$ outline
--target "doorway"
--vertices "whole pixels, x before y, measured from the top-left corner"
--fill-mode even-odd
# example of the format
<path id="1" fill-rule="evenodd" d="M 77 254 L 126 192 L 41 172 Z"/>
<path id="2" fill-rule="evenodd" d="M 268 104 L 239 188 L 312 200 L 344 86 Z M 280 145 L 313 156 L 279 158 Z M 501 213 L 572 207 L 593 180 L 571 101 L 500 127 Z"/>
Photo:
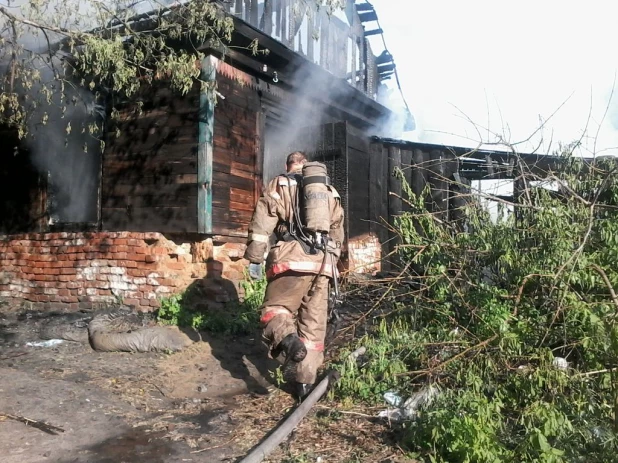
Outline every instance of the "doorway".
<path id="1" fill-rule="evenodd" d="M 44 231 L 47 223 L 46 199 L 47 183 L 46 177 L 38 172 L 32 162 L 30 153 L 19 138 L 17 130 L 3 125 L 0 128 L 0 234 L 11 234 Z"/>

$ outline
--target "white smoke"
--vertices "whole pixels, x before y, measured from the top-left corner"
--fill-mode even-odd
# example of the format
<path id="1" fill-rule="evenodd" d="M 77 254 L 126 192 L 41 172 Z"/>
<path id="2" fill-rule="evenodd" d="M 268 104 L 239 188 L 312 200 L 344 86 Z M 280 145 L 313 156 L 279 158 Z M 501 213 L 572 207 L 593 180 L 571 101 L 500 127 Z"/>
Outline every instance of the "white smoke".
<path id="1" fill-rule="evenodd" d="M 34 165 L 48 181 L 49 222 L 69 222 L 78 223 L 95 222 L 98 217 L 98 194 L 100 163 L 100 141 L 91 129 L 95 123 L 101 125 L 104 109 L 95 99 L 95 95 L 85 90 L 65 72 L 64 61 L 67 57 L 60 44 L 65 36 L 49 31 L 44 35 L 39 29 L 17 23 L 20 30 L 17 43 L 21 47 L 19 59 L 24 69 L 38 72 L 40 78 L 25 84 L 17 80 L 12 90 L 19 94 L 21 101 L 28 102 L 27 135 L 22 142 L 29 152 Z M 85 1 L 69 5 L 59 2 L 43 3 L 37 22 L 53 27 L 60 26 L 66 29 L 90 28 L 95 25 L 91 15 L 92 3 Z M 26 9 L 31 8 L 30 2 L 12 2 L 8 0 L 0 0 L 0 5 L 18 17 L 32 18 Z M 15 39 L 10 33 L 9 20 L 0 14 L 2 37 L 7 42 Z M 4 76 L 8 72 L 12 58 L 7 46 L 0 62 L 0 71 Z M 67 11 L 71 7 L 75 8 L 74 12 Z M 64 21 L 58 21 L 58 17 L 63 17 Z M 3 90 L 10 91 L 8 85 Z"/>

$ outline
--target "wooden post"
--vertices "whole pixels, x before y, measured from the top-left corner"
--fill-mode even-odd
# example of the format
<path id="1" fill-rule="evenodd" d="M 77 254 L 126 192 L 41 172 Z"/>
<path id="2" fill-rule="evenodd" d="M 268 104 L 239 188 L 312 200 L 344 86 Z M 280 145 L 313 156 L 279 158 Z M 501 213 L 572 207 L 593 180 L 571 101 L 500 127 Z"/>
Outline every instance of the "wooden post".
<path id="1" fill-rule="evenodd" d="M 200 90 L 198 129 L 198 156 L 197 197 L 198 233 L 208 234 L 212 232 L 212 189 L 213 159 L 213 146 L 215 98 L 213 86 L 206 86 Z M 201 79 L 206 83 L 214 84 L 216 80 L 216 58 L 210 55 L 201 60 Z"/>
<path id="2" fill-rule="evenodd" d="M 447 197 L 446 192 L 447 184 L 444 177 L 444 169 L 443 156 L 441 150 L 433 150 L 430 152 L 429 173 L 429 182 L 431 186 L 431 193 L 428 206 L 429 211 L 436 214 L 440 219 L 444 219 L 445 201 Z"/>
<path id="3" fill-rule="evenodd" d="M 265 0 L 264 5 L 264 31 L 268 36 L 272 35 L 272 16 L 273 8 L 272 4 L 273 0 Z"/>
<path id="4" fill-rule="evenodd" d="M 307 24 L 307 59 L 312 62 L 314 62 L 314 41 L 315 43 L 314 36 L 314 16 L 316 12 L 314 8 L 310 8 L 307 13 L 308 17 Z"/>
<path id="5" fill-rule="evenodd" d="M 450 202 L 451 192 L 454 187 L 454 174 L 458 173 L 458 161 L 455 155 L 452 151 L 446 150 L 442 153 L 443 174 L 445 179 L 445 188 L 443 205 L 444 215 L 444 219 L 448 221 L 451 220 L 451 206 Z"/>
<path id="6" fill-rule="evenodd" d="M 369 205 L 370 232 L 374 233 L 379 236 L 380 241 L 383 243 L 389 238 L 384 224 L 388 223 L 388 210 L 384 211 L 384 206 L 388 204 L 388 188 L 386 179 L 384 158 L 383 153 L 383 147 L 381 143 L 373 143 L 370 145 L 369 168 L 369 193 L 368 197 Z"/>
<path id="7" fill-rule="evenodd" d="M 259 19 L 258 12 L 258 1 L 256 0 L 251 0 L 250 11 L 250 24 L 254 27 L 258 28 L 259 27 L 258 20 Z"/>
<path id="8" fill-rule="evenodd" d="M 281 0 L 281 8 L 280 12 L 281 18 L 281 36 L 280 41 L 287 44 L 288 36 L 287 38 L 288 30 L 287 22 L 288 18 L 288 12 L 287 14 L 288 8 L 289 0 Z"/>
<path id="9" fill-rule="evenodd" d="M 516 221 L 518 224 L 521 220 L 522 211 L 520 206 L 516 206 L 521 203 L 521 197 L 525 194 L 526 186 L 526 182 L 524 177 L 525 171 L 521 165 L 521 160 L 515 160 L 514 171 L 515 178 L 513 184 L 513 202 L 517 205 L 513 207 Z"/>
<path id="10" fill-rule="evenodd" d="M 388 242 L 389 236 L 388 228 L 389 220 L 389 212 L 388 207 L 389 197 L 388 193 L 389 181 L 387 151 L 380 142 L 370 143 L 369 164 L 369 210 L 370 232 L 378 236 L 381 246 L 381 252 L 382 256 L 387 255 L 390 247 Z M 384 260 L 381 265 L 382 270 L 388 272 L 390 269 L 390 261 Z"/>
<path id="11" fill-rule="evenodd" d="M 280 37 L 281 35 L 281 31 L 282 9 L 282 0 L 274 0 L 275 2 L 274 8 L 275 14 L 275 36 Z"/>
<path id="12" fill-rule="evenodd" d="M 320 23 L 320 60 L 319 65 L 324 68 L 328 70 L 330 63 L 330 56 L 329 54 L 331 37 L 329 36 L 330 28 L 330 21 L 326 20 L 322 20 Z"/>
<path id="13" fill-rule="evenodd" d="M 351 48 L 350 52 L 351 56 L 350 58 L 351 62 L 351 85 L 356 88 L 357 58 L 357 52 L 356 54 L 357 46 L 356 37 L 352 31 L 350 38 L 351 44 Z"/>
<path id="14" fill-rule="evenodd" d="M 401 196 L 402 190 L 401 185 L 401 181 L 395 177 L 395 168 L 401 168 L 401 150 L 396 147 L 388 147 L 388 190 L 389 194 L 388 199 L 388 207 L 389 225 L 395 228 L 395 218 L 402 213 L 402 203 Z M 393 252 L 399 243 L 397 232 L 392 229 L 389 234 L 389 252 Z M 394 254 L 389 260 L 397 265 L 398 260 Z"/>
<path id="15" fill-rule="evenodd" d="M 250 23 L 251 5 L 250 6 L 251 0 L 244 0 L 243 18 L 242 18 L 245 22 Z"/>
<path id="16" fill-rule="evenodd" d="M 471 201 L 471 183 L 469 179 L 460 176 L 459 173 L 454 173 L 454 178 L 453 183 L 449 189 L 449 212 L 450 220 L 457 231 L 466 231 L 466 217 L 463 209 Z"/>
<path id="17" fill-rule="evenodd" d="M 401 168 L 403 172 L 406 183 L 411 187 L 412 179 L 412 159 L 413 155 L 411 150 L 403 149 L 401 151 Z M 412 209 L 409 204 L 409 199 L 404 192 L 402 187 L 402 194 L 406 201 L 402 201 L 402 212 L 408 212 Z"/>
<path id="18" fill-rule="evenodd" d="M 262 192 L 263 182 L 264 148 L 265 150 L 264 142 L 265 122 L 266 118 L 263 111 L 259 110 L 257 113 L 256 123 L 257 127 L 256 152 L 254 176 L 254 203 L 256 204 Z"/>
<path id="19" fill-rule="evenodd" d="M 420 197 L 427 184 L 427 165 L 426 167 L 427 154 L 420 149 L 415 149 L 412 156 L 413 165 L 414 165 L 411 175 L 411 187 L 412 191 L 416 196 Z"/>

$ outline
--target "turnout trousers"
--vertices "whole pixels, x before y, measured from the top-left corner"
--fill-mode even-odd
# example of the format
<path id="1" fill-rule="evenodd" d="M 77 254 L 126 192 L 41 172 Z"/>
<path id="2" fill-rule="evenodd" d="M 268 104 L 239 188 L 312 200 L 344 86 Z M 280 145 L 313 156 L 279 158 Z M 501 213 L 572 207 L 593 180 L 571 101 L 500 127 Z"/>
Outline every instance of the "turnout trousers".
<path id="1" fill-rule="evenodd" d="M 261 314 L 261 322 L 263 326 L 263 336 L 273 350 L 288 335 L 297 333 L 307 350 L 307 354 L 304 360 L 298 364 L 296 372 L 296 381 L 300 383 L 309 384 L 315 383 L 318 369 L 322 364 L 324 359 L 324 345 L 327 325 L 329 280 L 327 276 L 319 275 L 313 296 L 308 295 L 316 275 L 286 272 L 275 277 L 268 284 Z"/>

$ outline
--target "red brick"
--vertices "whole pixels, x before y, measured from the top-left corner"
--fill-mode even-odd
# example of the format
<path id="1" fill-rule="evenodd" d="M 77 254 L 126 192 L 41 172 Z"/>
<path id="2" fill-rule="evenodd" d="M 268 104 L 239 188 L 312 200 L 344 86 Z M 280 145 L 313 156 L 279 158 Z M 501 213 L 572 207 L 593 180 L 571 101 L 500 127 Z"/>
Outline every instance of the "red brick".
<path id="1" fill-rule="evenodd" d="M 147 254 L 146 256 L 145 254 L 145 262 L 150 263 L 155 263 L 160 261 L 160 256 Z"/>
<path id="2" fill-rule="evenodd" d="M 128 240 L 125 238 L 116 238 L 118 239 L 114 239 L 114 244 L 118 246 L 124 246 L 128 245 Z"/>
<path id="3" fill-rule="evenodd" d="M 63 268 L 61 269 L 60 270 L 60 274 L 63 275 L 76 275 L 77 272 L 75 268 Z"/>
<path id="4" fill-rule="evenodd" d="M 142 254 L 129 254 L 128 256 L 127 254 L 127 259 L 130 260 L 137 262 L 142 262 L 146 261 L 146 256 Z"/>
<path id="5" fill-rule="evenodd" d="M 120 260 L 122 261 L 118 261 L 116 266 L 121 267 L 127 268 L 128 269 L 137 268 L 137 264 L 138 265 L 135 261 L 124 260 Z"/>
<path id="6" fill-rule="evenodd" d="M 131 268 L 127 269 L 127 275 L 135 277 L 145 277 L 151 272 L 148 270 L 134 268 Z"/>
<path id="7" fill-rule="evenodd" d="M 188 268 L 188 266 L 179 262 L 169 262 L 166 264 L 167 268 L 174 270 L 184 270 Z"/>
<path id="8" fill-rule="evenodd" d="M 131 306 L 138 306 L 140 305 L 140 301 L 138 299 L 126 298 L 124 299 L 123 300 L 124 304 Z"/>

